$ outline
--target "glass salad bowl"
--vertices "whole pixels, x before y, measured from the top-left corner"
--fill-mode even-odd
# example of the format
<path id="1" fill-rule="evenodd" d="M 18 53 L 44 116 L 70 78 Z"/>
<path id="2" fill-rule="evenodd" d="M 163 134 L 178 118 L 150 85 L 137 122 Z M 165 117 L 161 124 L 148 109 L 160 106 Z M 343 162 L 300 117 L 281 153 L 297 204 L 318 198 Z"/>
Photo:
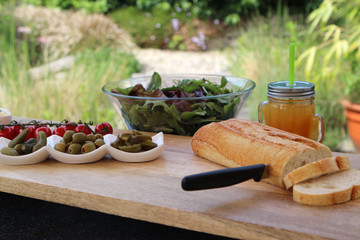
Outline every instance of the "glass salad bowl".
<path id="1" fill-rule="evenodd" d="M 129 130 L 135 129 L 139 131 L 154 132 L 160 132 L 179 135 L 192 136 L 200 127 L 209 123 L 238 117 L 243 106 L 255 87 L 255 83 L 250 80 L 238 77 L 203 74 L 188 74 L 160 75 L 156 72 L 151 76 L 137 77 L 117 81 L 106 84 L 102 89 L 122 119 Z"/>

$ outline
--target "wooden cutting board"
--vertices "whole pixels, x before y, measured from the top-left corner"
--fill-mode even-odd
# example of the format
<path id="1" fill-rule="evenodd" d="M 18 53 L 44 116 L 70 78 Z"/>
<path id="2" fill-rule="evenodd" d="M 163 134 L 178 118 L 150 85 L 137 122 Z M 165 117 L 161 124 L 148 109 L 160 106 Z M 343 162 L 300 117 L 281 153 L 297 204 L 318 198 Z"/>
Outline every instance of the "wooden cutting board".
<path id="1" fill-rule="evenodd" d="M 294 202 L 290 192 L 262 182 L 258 183 L 251 180 L 234 186 L 218 189 L 189 192 L 183 191 L 181 187 L 181 181 L 184 176 L 206 171 L 221 169 L 221 166 L 194 155 L 191 149 L 191 137 L 165 135 L 165 150 L 160 158 L 154 161 L 143 163 L 125 163 L 116 161 L 112 159 L 104 159 L 95 163 L 76 165 L 63 164 L 50 159 L 38 164 L 23 166 L 16 166 L 0 165 L 0 191 L 102 212 L 197 231 L 229 237 L 247 239 L 360 239 L 360 199 L 335 206 L 318 207 L 302 205 Z M 353 167 L 360 170 L 360 155 L 349 155 Z"/>

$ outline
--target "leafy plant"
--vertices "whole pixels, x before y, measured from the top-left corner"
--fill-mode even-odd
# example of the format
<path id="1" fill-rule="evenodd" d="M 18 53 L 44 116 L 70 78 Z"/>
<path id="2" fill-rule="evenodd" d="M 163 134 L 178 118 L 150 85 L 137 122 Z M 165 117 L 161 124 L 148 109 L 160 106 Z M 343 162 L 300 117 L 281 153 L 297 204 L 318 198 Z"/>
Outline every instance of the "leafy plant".
<path id="1" fill-rule="evenodd" d="M 109 6 L 107 0 L 22 0 L 22 3 L 33 4 L 31 5 L 37 6 L 54 7 L 58 7 L 62 9 L 69 9 L 84 10 L 88 13 L 102 13 L 107 11 Z"/>
<path id="2" fill-rule="evenodd" d="M 169 41 L 167 45 L 170 49 L 174 49 L 185 50 L 185 45 L 181 42 L 183 42 L 183 37 L 180 35 L 173 35 L 171 40 Z"/>
<path id="3" fill-rule="evenodd" d="M 109 14 L 110 17 L 122 28 L 128 31 L 131 35 L 136 43 L 141 47 L 149 47 L 164 48 L 167 44 L 166 40 L 171 38 L 173 31 L 171 23 L 172 18 L 170 14 L 160 9 L 154 9 L 150 12 L 145 12 L 133 6 L 128 7 L 119 9 Z"/>
<path id="4" fill-rule="evenodd" d="M 221 21 L 225 21 L 230 24 L 236 24 L 240 22 L 240 18 L 246 18 L 254 14 L 258 14 L 265 15 L 272 11 L 274 11 L 282 1 L 276 0 L 228 0 L 224 2 L 216 0 L 182 0 L 178 1 L 174 0 L 129 0 L 125 2 L 129 5 L 134 6 L 142 10 L 148 11 L 155 7 L 158 8 L 162 8 L 165 10 L 173 9 L 178 12 L 188 12 L 194 16 L 203 19 L 218 19 Z M 303 2 L 299 1 L 289 1 L 283 4 L 293 12 L 291 13 L 302 14 L 306 14 L 317 7 L 321 2 L 321 0 L 312 0 Z"/>
<path id="5" fill-rule="evenodd" d="M 316 43 L 310 47 L 299 56 L 296 63 L 298 65 L 305 63 L 305 74 L 307 79 L 310 79 L 318 84 L 318 86 L 323 88 L 328 89 L 334 86 L 338 86 L 343 88 L 346 95 L 353 101 L 360 103 L 359 91 L 360 81 L 359 69 L 360 63 L 360 0 L 351 1 L 341 0 L 324 0 L 320 7 L 312 12 L 308 18 L 310 25 L 307 35 L 307 41 L 311 41 Z M 318 57 L 322 61 L 315 61 Z"/>

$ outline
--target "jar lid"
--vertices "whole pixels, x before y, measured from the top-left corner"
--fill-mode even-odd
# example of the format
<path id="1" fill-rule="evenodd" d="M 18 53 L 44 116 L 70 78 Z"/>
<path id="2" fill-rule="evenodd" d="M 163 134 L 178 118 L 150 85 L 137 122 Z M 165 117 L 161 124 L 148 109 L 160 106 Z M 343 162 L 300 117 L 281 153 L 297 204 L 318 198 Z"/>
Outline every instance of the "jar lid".
<path id="1" fill-rule="evenodd" d="M 294 81 L 294 84 L 290 85 L 288 81 L 279 81 L 277 82 L 273 82 L 268 84 L 268 91 L 267 95 L 271 97 L 282 98 L 296 98 L 311 97 L 315 95 L 315 86 L 313 83 L 301 81 Z"/>

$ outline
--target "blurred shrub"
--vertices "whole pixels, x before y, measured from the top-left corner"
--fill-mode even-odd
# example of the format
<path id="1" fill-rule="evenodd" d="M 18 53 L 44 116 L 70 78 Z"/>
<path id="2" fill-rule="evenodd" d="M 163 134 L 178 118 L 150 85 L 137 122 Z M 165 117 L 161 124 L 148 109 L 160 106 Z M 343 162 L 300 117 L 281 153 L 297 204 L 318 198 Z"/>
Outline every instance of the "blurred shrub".
<path id="1" fill-rule="evenodd" d="M 241 19 L 256 14 L 265 15 L 275 11 L 280 3 L 289 9 L 291 14 L 306 14 L 320 6 L 321 0 L 317 0 L 303 1 L 305 0 L 295 1 L 265 0 L 224 0 L 220 1 L 216 0 L 125 0 L 121 1 L 115 0 L 22 0 L 22 2 L 32 4 L 37 6 L 58 7 L 64 9 L 83 9 L 90 13 L 98 13 L 102 12 L 107 13 L 123 7 L 132 6 L 144 11 L 150 11 L 153 7 L 161 8 L 164 10 L 168 10 L 172 9 L 176 11 L 189 12 L 194 16 L 204 19 L 217 19 L 225 22 L 230 25 L 234 25 L 240 22 Z"/>
<path id="2" fill-rule="evenodd" d="M 307 50 L 302 53 L 297 62 L 298 65 L 302 64 L 306 65 L 305 74 L 307 79 L 311 79 L 326 90 L 335 86 L 338 88 L 343 88 L 343 93 L 340 97 L 346 97 L 352 101 L 360 104 L 360 16 L 360 0 L 347 1 L 345 0 L 324 0 L 320 7 L 312 12 L 308 18 L 310 26 L 305 36 L 307 41 L 312 43 Z"/>
<path id="3" fill-rule="evenodd" d="M 88 13 L 102 13 L 107 11 L 109 7 L 107 1 L 108 0 L 21 0 L 22 3 L 25 3 L 30 4 L 35 6 L 56 7 L 63 9 L 69 9 L 84 10 Z"/>
<path id="4" fill-rule="evenodd" d="M 110 13 L 109 16 L 122 28 L 128 31 L 132 37 L 135 42 L 141 47 L 148 47 L 165 48 L 173 32 L 171 22 L 172 17 L 167 13 L 159 9 L 154 8 L 151 12 L 145 12 L 133 6 L 125 8 L 121 8 L 115 11 Z"/>
<path id="5" fill-rule="evenodd" d="M 149 10 L 154 7 L 158 7 L 166 9 L 174 9 L 178 11 L 189 12 L 193 15 L 202 19 L 218 19 L 221 21 L 226 21 L 228 24 L 233 25 L 239 23 L 241 19 L 256 14 L 264 15 L 276 11 L 279 4 L 286 6 L 289 10 L 291 14 L 306 14 L 319 6 L 322 0 L 300 1 L 288 1 L 284 2 L 279 0 L 225 0 L 221 1 L 215 0 L 162 0 L 129 0 L 124 3 L 137 7 L 142 10 Z M 108 2 L 113 2 L 116 0 L 108 0 Z"/>
<path id="6" fill-rule="evenodd" d="M 127 49 L 131 48 L 135 46 L 132 41 L 128 33 L 118 27 L 113 21 L 101 14 L 85 14 L 79 11 L 76 12 L 64 10 L 30 6 L 22 6 L 15 9 L 13 13 L 22 24 L 20 29 L 28 29 L 28 35 L 35 36 L 40 49 L 46 58 L 44 60 L 51 61 L 63 57 L 85 48 L 96 48 L 100 46 Z"/>
<path id="7" fill-rule="evenodd" d="M 146 11 L 141 10 L 131 5 L 130 7 L 122 8 L 115 10 L 108 15 L 122 28 L 126 30 L 130 33 L 137 45 L 143 48 L 149 48 L 147 47 L 166 49 L 193 50 L 207 50 L 206 42 L 207 38 L 216 36 L 221 32 L 222 28 L 221 24 L 215 24 L 211 21 L 201 21 L 188 12 L 178 12 L 171 9 L 166 10 L 165 8 L 156 7 Z"/>

